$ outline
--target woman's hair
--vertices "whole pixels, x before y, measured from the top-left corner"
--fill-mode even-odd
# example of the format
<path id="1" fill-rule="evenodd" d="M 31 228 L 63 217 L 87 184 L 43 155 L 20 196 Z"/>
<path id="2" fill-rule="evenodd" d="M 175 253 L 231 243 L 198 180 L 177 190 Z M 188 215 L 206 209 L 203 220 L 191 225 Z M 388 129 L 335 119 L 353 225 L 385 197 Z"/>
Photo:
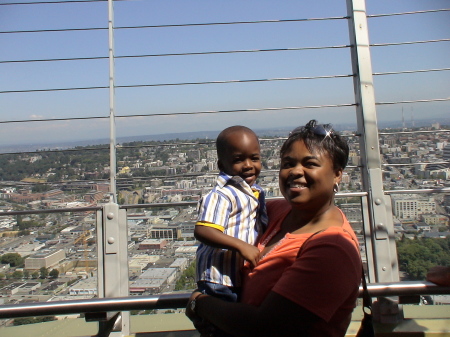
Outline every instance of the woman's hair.
<path id="1" fill-rule="evenodd" d="M 333 164 L 333 168 L 336 170 L 343 170 L 347 165 L 349 153 L 349 148 L 347 142 L 338 134 L 333 130 L 331 124 L 318 124 L 316 120 L 311 120 L 304 126 L 298 127 L 291 132 L 288 138 L 281 147 L 280 154 L 281 157 L 290 149 L 293 143 L 300 140 L 304 142 L 309 151 L 313 152 L 315 151 L 327 153 Z"/>

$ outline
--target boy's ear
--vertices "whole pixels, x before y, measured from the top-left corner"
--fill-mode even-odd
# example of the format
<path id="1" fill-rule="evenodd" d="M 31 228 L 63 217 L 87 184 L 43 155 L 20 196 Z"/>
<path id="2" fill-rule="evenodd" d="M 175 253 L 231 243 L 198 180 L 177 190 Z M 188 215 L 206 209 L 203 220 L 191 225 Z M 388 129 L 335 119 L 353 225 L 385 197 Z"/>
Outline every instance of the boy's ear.
<path id="1" fill-rule="evenodd" d="M 217 165 L 220 171 L 223 171 L 223 166 L 220 160 L 218 160 L 217 163 Z"/>

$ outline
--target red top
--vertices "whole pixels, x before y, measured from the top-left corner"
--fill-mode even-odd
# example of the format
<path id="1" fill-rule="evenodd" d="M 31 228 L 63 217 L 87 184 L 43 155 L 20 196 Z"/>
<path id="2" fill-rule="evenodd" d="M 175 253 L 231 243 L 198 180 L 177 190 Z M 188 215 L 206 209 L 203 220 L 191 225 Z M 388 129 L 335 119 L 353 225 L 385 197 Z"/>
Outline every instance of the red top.
<path id="1" fill-rule="evenodd" d="M 300 248 L 312 233 L 294 234 L 288 233 L 277 245 L 262 258 L 254 269 L 250 270 L 247 264 L 244 270 L 244 283 L 242 297 L 242 302 L 259 306 L 271 290 L 305 308 L 323 319 L 311 330 L 311 336 L 344 336 L 357 300 L 359 285 L 361 281 L 361 261 L 356 237 L 345 215 L 341 211 L 343 219 L 342 227 L 333 226 L 316 235 L 307 242 L 299 257 L 297 257 Z M 267 243 L 279 230 L 284 219 L 291 209 L 290 204 L 283 199 L 266 203 L 269 219 L 269 228 L 259 241 L 258 247 L 261 251 Z"/>

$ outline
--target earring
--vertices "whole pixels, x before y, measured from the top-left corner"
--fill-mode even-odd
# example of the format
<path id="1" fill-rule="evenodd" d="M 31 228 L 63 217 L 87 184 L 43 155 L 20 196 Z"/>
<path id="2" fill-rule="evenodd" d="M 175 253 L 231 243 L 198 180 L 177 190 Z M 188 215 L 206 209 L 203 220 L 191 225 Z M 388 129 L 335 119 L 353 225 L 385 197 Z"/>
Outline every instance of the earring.
<path id="1" fill-rule="evenodd" d="M 334 193 L 338 193 L 339 191 L 339 184 L 337 183 L 336 182 L 333 186 L 333 191 Z"/>

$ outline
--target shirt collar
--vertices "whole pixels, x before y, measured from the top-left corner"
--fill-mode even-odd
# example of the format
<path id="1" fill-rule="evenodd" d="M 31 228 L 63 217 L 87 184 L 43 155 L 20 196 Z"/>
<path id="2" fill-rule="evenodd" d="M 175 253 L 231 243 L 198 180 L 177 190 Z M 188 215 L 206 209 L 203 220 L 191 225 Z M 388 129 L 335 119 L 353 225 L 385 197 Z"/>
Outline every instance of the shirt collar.
<path id="1" fill-rule="evenodd" d="M 228 183 L 233 183 L 242 186 L 244 189 L 247 188 L 258 190 L 261 193 L 262 189 L 259 185 L 255 184 L 251 186 L 249 186 L 247 182 L 242 178 L 239 176 L 233 176 L 229 175 L 224 172 L 221 171 L 218 176 L 217 183 L 221 188 L 225 186 Z"/>

